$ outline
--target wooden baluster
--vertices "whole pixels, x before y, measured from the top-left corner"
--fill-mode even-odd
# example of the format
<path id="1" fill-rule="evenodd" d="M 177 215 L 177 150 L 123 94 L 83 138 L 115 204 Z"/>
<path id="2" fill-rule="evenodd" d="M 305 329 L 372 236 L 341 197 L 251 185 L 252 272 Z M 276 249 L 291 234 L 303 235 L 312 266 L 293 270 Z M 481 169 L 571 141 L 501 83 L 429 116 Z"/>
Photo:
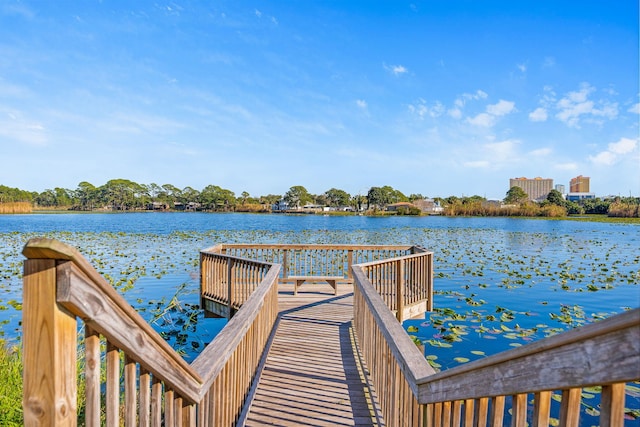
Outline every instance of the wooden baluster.
<path id="1" fill-rule="evenodd" d="M 600 422 L 600 427 L 607 427 L 622 426 L 624 422 L 625 392 L 625 383 L 618 383 L 605 386 L 602 387 L 601 409 Z"/>
<path id="2" fill-rule="evenodd" d="M 85 420 L 87 426 L 100 426 L 100 393 L 101 381 L 100 374 L 101 366 L 100 343 L 100 335 L 88 326 L 85 326 Z"/>
<path id="3" fill-rule="evenodd" d="M 567 389 L 562 391 L 562 398 L 560 420 L 560 425 L 567 427 L 577 427 L 579 423 L 579 416 L 581 397 L 581 388 L 575 388 L 573 389 Z"/>
<path id="4" fill-rule="evenodd" d="M 477 405 L 475 413 L 477 427 L 484 427 L 487 425 L 488 419 L 489 398 L 481 398 L 477 400 Z M 502 409 L 500 413 L 502 414 Z"/>
<path id="5" fill-rule="evenodd" d="M 404 303 L 405 294 L 404 290 L 405 284 L 405 280 L 404 276 L 405 270 L 405 263 L 404 258 L 396 262 L 396 289 L 395 289 L 397 301 L 397 317 L 398 321 L 402 323 L 403 319 Z"/>
<path id="6" fill-rule="evenodd" d="M 115 427 L 120 425 L 119 419 L 120 383 L 120 356 L 119 351 L 114 345 L 107 341 L 106 370 L 106 424 L 110 427 Z"/>
<path id="7" fill-rule="evenodd" d="M 550 391 L 543 391 L 534 394 L 534 410 L 533 414 L 532 427 L 546 427 L 549 425 L 550 411 L 550 404 L 552 392 Z"/>
<path id="8" fill-rule="evenodd" d="M 125 413 L 125 426 L 129 427 L 133 427 L 137 425 L 137 398 L 136 375 L 136 363 L 126 355 L 125 357 L 124 377 L 125 395 L 125 405 L 124 409 Z"/>
<path id="9" fill-rule="evenodd" d="M 474 399 L 468 399 L 464 401 L 464 426 L 467 427 L 472 427 L 474 424 L 474 419 L 475 407 L 474 403 L 475 403 Z"/>
<path id="10" fill-rule="evenodd" d="M 451 424 L 453 427 L 457 427 L 461 426 L 461 413 L 462 401 L 458 400 L 453 402 L 452 413 L 452 420 Z"/>
<path id="11" fill-rule="evenodd" d="M 151 427 L 160 427 L 162 419 L 162 400 L 163 386 L 159 379 L 155 376 L 153 376 L 152 381 L 151 404 Z"/>
<path id="12" fill-rule="evenodd" d="M 513 396 L 512 397 L 512 416 L 511 427 L 526 427 L 527 398 L 527 394 L 518 394 Z"/>
<path id="13" fill-rule="evenodd" d="M 139 423 L 140 427 L 150 427 L 150 414 L 151 398 L 150 394 L 151 376 L 149 372 L 142 367 L 140 367 L 139 390 Z"/>
<path id="14" fill-rule="evenodd" d="M 490 417 L 491 427 L 502 427 L 503 425 L 504 412 L 505 402 L 505 396 L 496 396 L 491 399 L 491 412 Z"/>
<path id="15" fill-rule="evenodd" d="M 175 427 L 176 423 L 175 422 L 175 409 L 174 394 L 173 390 L 165 390 L 164 409 L 164 414 L 165 426 L 170 427 Z"/>

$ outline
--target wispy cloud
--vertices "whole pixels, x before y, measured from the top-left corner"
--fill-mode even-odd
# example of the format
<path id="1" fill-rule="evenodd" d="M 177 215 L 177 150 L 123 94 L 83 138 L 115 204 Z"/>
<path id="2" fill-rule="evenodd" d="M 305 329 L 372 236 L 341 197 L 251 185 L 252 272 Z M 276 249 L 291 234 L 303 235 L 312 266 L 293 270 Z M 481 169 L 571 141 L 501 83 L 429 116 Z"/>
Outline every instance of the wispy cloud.
<path id="1" fill-rule="evenodd" d="M 360 108 L 364 110 L 366 110 L 368 107 L 367 101 L 359 99 L 357 100 L 356 101 L 356 105 Z"/>
<path id="2" fill-rule="evenodd" d="M 42 146 L 46 145 L 48 140 L 45 126 L 38 121 L 27 118 L 22 112 L 14 110 L 4 109 L 0 109 L 0 138 L 10 141 L 36 146 Z"/>
<path id="3" fill-rule="evenodd" d="M 595 118 L 599 118 L 614 119 L 618 113 L 617 103 L 611 103 L 606 100 L 602 100 L 597 103 L 588 97 L 595 92 L 595 88 L 587 83 L 583 83 L 579 90 L 570 92 L 558 101 L 556 105 L 557 111 L 556 118 L 565 123 L 569 126 L 579 128 L 582 119 L 593 122 Z"/>
<path id="4" fill-rule="evenodd" d="M 627 111 L 631 113 L 640 114 L 640 103 L 635 103 L 637 104 L 632 105 Z"/>
<path id="5" fill-rule="evenodd" d="M 515 103 L 511 101 L 500 100 L 497 104 L 491 104 L 486 107 L 486 112 L 478 114 L 474 117 L 466 119 L 468 122 L 473 125 L 485 127 L 492 127 L 496 122 L 498 117 L 504 116 L 514 111 L 515 109 Z"/>
<path id="6" fill-rule="evenodd" d="M 547 110 L 543 107 L 539 107 L 529 114 L 529 118 L 531 121 L 538 122 L 543 122 L 547 120 L 548 116 Z"/>
<path id="7" fill-rule="evenodd" d="M 426 100 L 421 98 L 414 103 L 415 104 L 410 104 L 408 107 L 410 113 L 417 116 L 421 119 L 428 117 L 434 118 L 442 116 L 445 112 L 446 108 L 441 102 L 437 101 L 431 105 L 427 104 Z"/>
<path id="8" fill-rule="evenodd" d="M 516 140 L 509 139 L 507 140 L 487 143 L 482 145 L 479 152 L 471 153 L 477 158 L 462 163 L 464 166 L 469 167 L 489 169 L 498 169 L 507 164 L 511 164 L 518 161 L 519 156 L 517 152 L 517 148 L 520 142 Z"/>
<path id="9" fill-rule="evenodd" d="M 623 136 L 619 141 L 608 144 L 607 150 L 600 152 L 594 156 L 589 157 L 592 163 L 599 165 L 610 166 L 616 163 L 636 150 L 638 146 L 638 139 L 624 138 Z"/>
<path id="10" fill-rule="evenodd" d="M 391 65 L 383 64 L 384 69 L 396 76 L 399 76 L 408 72 L 407 68 L 402 65 Z"/>

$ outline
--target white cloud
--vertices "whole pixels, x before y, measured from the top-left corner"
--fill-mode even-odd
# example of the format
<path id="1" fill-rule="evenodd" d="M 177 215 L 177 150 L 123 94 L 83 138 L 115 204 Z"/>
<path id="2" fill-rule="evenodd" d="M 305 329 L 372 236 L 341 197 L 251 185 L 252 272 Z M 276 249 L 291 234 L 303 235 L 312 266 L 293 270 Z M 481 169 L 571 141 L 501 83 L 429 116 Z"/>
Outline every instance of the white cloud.
<path id="1" fill-rule="evenodd" d="M 460 119 L 462 116 L 462 111 L 458 108 L 451 108 L 453 109 L 449 109 L 447 112 L 448 115 L 455 119 Z"/>
<path id="2" fill-rule="evenodd" d="M 47 134 L 47 129 L 40 123 L 25 118 L 21 112 L 13 110 L 4 110 L 4 118 L 0 114 L 0 137 L 34 146 L 42 146 L 46 145 L 48 141 Z"/>
<path id="3" fill-rule="evenodd" d="M 516 67 L 523 73 L 525 73 L 527 69 L 527 68 L 526 64 L 517 64 Z"/>
<path id="4" fill-rule="evenodd" d="M 489 127 L 493 126 L 495 123 L 495 116 L 491 115 L 487 113 L 481 113 L 472 118 L 468 118 L 467 121 L 471 124 L 476 126 Z"/>
<path id="5" fill-rule="evenodd" d="M 432 105 L 430 107 L 425 100 L 421 98 L 414 104 L 409 105 L 408 108 L 411 113 L 418 116 L 421 119 L 428 117 L 434 118 L 442 116 L 445 112 L 445 107 L 441 102 L 437 101 Z"/>
<path id="6" fill-rule="evenodd" d="M 487 113 L 496 116 L 502 116 L 511 113 L 514 109 L 515 103 L 510 101 L 501 100 L 496 104 L 487 106 Z"/>
<path id="7" fill-rule="evenodd" d="M 506 115 L 514 111 L 515 109 L 515 103 L 510 101 L 501 100 L 495 104 L 487 105 L 485 113 L 481 113 L 472 118 L 467 119 L 468 122 L 473 125 L 485 127 L 492 127 L 496 122 L 498 117 Z"/>
<path id="8" fill-rule="evenodd" d="M 639 141 L 628 138 L 622 138 L 617 142 L 608 144 L 609 151 L 613 153 L 621 155 L 631 153 L 636 147 Z"/>
<path id="9" fill-rule="evenodd" d="M 385 64 L 383 64 L 384 68 L 391 73 L 397 76 L 408 72 L 408 71 L 404 66 L 400 65 L 393 65 L 389 66 Z"/>
<path id="10" fill-rule="evenodd" d="M 639 114 L 640 114 L 640 103 L 635 103 L 637 104 L 632 105 L 627 111 L 632 113 Z"/>
<path id="11" fill-rule="evenodd" d="M 581 119 L 585 117 L 587 121 L 596 122 L 595 117 L 602 118 L 612 119 L 616 117 L 618 113 L 617 103 L 611 103 L 605 100 L 599 101 L 599 108 L 594 101 L 588 98 L 596 89 L 585 82 L 578 91 L 570 92 L 557 102 L 556 107 L 559 110 L 555 117 L 569 126 L 579 128 Z"/>
<path id="12" fill-rule="evenodd" d="M 368 105 L 366 101 L 364 100 L 358 99 L 357 101 L 356 99 L 356 104 L 359 108 L 363 109 L 367 109 Z"/>
<path id="13" fill-rule="evenodd" d="M 623 158 L 636 150 L 638 146 L 638 139 L 625 138 L 623 137 L 618 141 L 613 143 L 609 143 L 607 150 L 601 152 L 595 155 L 589 157 L 592 163 L 599 165 L 611 166 Z"/>
<path id="14" fill-rule="evenodd" d="M 491 159 L 498 162 L 511 161 L 516 157 L 515 149 L 519 142 L 515 140 L 506 140 L 504 141 L 489 143 L 484 145 L 485 150 Z"/>
<path id="15" fill-rule="evenodd" d="M 262 16 L 262 12 L 260 10 L 256 9 L 255 10 L 255 15 L 259 18 L 263 17 Z"/>
<path id="16" fill-rule="evenodd" d="M 604 151 L 604 152 L 599 153 L 595 156 L 591 156 L 589 157 L 592 162 L 596 164 L 601 165 L 609 166 L 615 163 L 616 161 L 616 156 L 612 153 L 608 151 Z"/>
<path id="17" fill-rule="evenodd" d="M 546 121 L 548 117 L 547 111 L 544 107 L 539 107 L 529 114 L 529 118 L 531 121 L 538 122 Z"/>

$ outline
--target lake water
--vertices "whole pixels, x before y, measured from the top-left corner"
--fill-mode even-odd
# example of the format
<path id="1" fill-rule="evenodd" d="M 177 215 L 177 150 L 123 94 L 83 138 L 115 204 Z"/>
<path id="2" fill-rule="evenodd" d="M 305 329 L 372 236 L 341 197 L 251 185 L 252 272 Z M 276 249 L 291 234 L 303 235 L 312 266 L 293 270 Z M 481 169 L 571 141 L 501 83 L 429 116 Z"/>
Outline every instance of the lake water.
<path id="1" fill-rule="evenodd" d="M 198 256 L 200 250 L 218 243 L 327 243 L 360 244 L 416 244 L 434 251 L 435 286 L 434 311 L 423 318 L 405 322 L 405 327 L 425 345 L 425 351 L 435 368 L 444 369 L 563 331 L 640 305 L 640 226 L 632 224 L 501 218 L 388 217 L 257 214 L 158 213 L 121 213 L 115 214 L 54 214 L 0 215 L 0 334 L 10 341 L 19 336 L 22 260 L 21 249 L 29 238 L 39 236 L 55 238 L 74 246 L 160 331 L 190 359 L 221 329 L 225 320 L 202 319 L 186 324 L 181 320 L 196 310 L 198 302 Z"/>

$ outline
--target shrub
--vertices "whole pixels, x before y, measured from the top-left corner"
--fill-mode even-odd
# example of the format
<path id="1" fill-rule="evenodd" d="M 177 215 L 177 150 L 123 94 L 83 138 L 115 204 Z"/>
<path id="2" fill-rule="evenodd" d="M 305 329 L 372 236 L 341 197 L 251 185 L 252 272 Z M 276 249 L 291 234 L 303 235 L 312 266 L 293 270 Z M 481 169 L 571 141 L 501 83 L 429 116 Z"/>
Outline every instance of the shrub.
<path id="1" fill-rule="evenodd" d="M 16 346 L 9 348 L 0 339 L 0 425 L 5 426 L 23 426 L 23 412 L 21 404 L 22 400 L 22 356 L 20 347 Z"/>

